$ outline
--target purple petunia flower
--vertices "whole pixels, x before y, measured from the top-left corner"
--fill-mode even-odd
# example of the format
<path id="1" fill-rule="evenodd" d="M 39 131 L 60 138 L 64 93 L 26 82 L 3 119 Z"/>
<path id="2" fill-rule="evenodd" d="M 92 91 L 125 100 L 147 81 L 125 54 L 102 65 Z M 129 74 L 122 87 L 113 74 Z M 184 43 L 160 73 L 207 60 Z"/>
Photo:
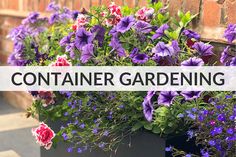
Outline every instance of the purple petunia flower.
<path id="1" fill-rule="evenodd" d="M 85 28 L 82 27 L 78 29 L 76 33 L 75 44 L 76 48 L 80 50 L 82 50 L 83 46 L 88 45 L 86 44 L 91 44 L 93 40 L 93 34 L 89 32 L 86 31 Z"/>
<path id="2" fill-rule="evenodd" d="M 91 31 L 94 35 L 94 39 L 98 41 L 98 45 L 101 47 L 102 47 L 105 35 L 106 30 L 105 29 L 105 28 L 99 25 L 95 25 L 95 26 L 91 28 Z"/>
<path id="3" fill-rule="evenodd" d="M 235 57 L 231 59 L 230 66 L 236 66 L 236 57 Z"/>
<path id="4" fill-rule="evenodd" d="M 158 104 L 162 104 L 166 106 L 170 106 L 172 104 L 175 97 L 178 96 L 178 93 L 173 91 L 161 91 L 158 98 Z"/>
<path id="5" fill-rule="evenodd" d="M 117 31 L 121 33 L 125 33 L 126 31 L 130 30 L 130 29 L 135 23 L 136 22 L 134 16 L 126 16 L 128 17 L 123 17 L 119 23 L 117 24 L 116 29 Z"/>
<path id="6" fill-rule="evenodd" d="M 163 42 L 161 42 L 157 43 L 157 45 L 152 49 L 152 53 L 156 54 L 158 57 L 172 56 L 175 52 L 174 48 L 172 46 L 168 45 Z"/>
<path id="7" fill-rule="evenodd" d="M 189 58 L 189 59 L 182 62 L 181 65 L 184 66 L 203 66 L 204 65 L 204 61 L 200 58 L 194 57 L 193 58 Z"/>
<path id="8" fill-rule="evenodd" d="M 229 48 L 231 47 L 227 46 L 223 51 L 221 54 L 220 62 L 223 64 L 226 64 L 224 63 L 228 64 L 226 63 L 230 60 L 232 56 L 229 54 Z"/>
<path id="9" fill-rule="evenodd" d="M 151 122 L 152 120 L 154 109 L 151 103 L 152 102 L 146 99 L 144 99 L 144 102 L 142 104 L 143 108 L 143 112 L 145 117 L 147 120 L 147 121 Z"/>
<path id="10" fill-rule="evenodd" d="M 154 40 L 158 38 L 163 36 L 166 30 L 170 28 L 169 27 L 167 24 L 163 24 L 163 25 L 159 27 L 156 31 L 156 33 L 152 36 L 152 40 Z"/>
<path id="11" fill-rule="evenodd" d="M 179 44 L 178 44 L 177 40 L 173 40 L 171 45 L 173 48 L 175 53 L 178 53 L 180 50 Z"/>
<path id="12" fill-rule="evenodd" d="M 52 14 L 49 18 L 49 24 L 51 25 L 59 21 L 60 19 L 60 15 L 59 17 L 60 14 L 56 12 L 57 13 Z"/>
<path id="13" fill-rule="evenodd" d="M 76 10 L 75 10 L 71 12 L 72 18 L 74 20 L 76 20 L 78 16 L 78 15 L 80 12 Z"/>
<path id="14" fill-rule="evenodd" d="M 7 37 L 11 38 L 11 40 L 13 40 L 14 42 L 18 41 L 16 42 L 24 40 L 26 36 L 30 35 L 29 29 L 23 25 L 21 25 L 17 27 L 13 29 L 12 29 Z"/>
<path id="15" fill-rule="evenodd" d="M 54 0 L 53 2 L 49 3 L 49 5 L 48 5 L 46 10 L 49 11 L 54 11 L 55 12 L 60 10 L 60 8 L 58 4 L 55 4 Z"/>
<path id="16" fill-rule="evenodd" d="M 134 25 L 136 26 L 134 26 L 137 32 L 146 33 L 152 32 L 150 31 L 153 29 L 150 28 L 151 26 L 152 25 L 144 21 L 139 21 Z"/>
<path id="17" fill-rule="evenodd" d="M 33 23 L 37 22 L 38 18 L 40 14 L 37 12 L 33 12 L 31 13 L 30 13 L 28 17 L 23 20 L 22 23 L 23 25 L 30 24 L 35 24 Z"/>
<path id="18" fill-rule="evenodd" d="M 126 56 L 125 50 L 122 46 L 119 41 L 116 37 L 112 37 L 111 41 L 109 45 L 110 46 L 114 49 L 113 50 L 117 52 L 118 56 L 122 57 Z"/>
<path id="19" fill-rule="evenodd" d="M 212 51 L 213 47 L 212 45 L 201 42 L 197 42 L 191 47 L 194 48 L 198 52 L 200 56 L 208 56 L 214 54 Z"/>
<path id="20" fill-rule="evenodd" d="M 66 36 L 61 39 L 59 44 L 61 45 L 59 46 L 65 46 L 65 45 L 70 43 L 71 42 L 71 38 L 73 34 L 74 36 L 74 33 L 68 33 L 70 34 Z"/>
<path id="21" fill-rule="evenodd" d="M 228 40 L 229 43 L 232 43 L 236 38 L 236 24 L 229 24 L 227 28 L 224 33 L 224 37 Z"/>
<path id="22" fill-rule="evenodd" d="M 86 63 L 93 57 L 94 51 L 94 45 L 92 44 L 88 44 L 84 46 L 83 45 L 82 52 L 80 59 L 82 63 Z"/>
<path id="23" fill-rule="evenodd" d="M 182 95 L 185 97 L 185 100 L 191 100 L 199 98 L 202 92 L 200 91 L 182 91 L 181 94 Z"/>
<path id="24" fill-rule="evenodd" d="M 200 35 L 197 33 L 191 30 L 186 29 L 186 30 L 183 31 L 183 34 L 189 38 L 193 38 L 197 40 L 201 39 L 200 38 Z"/>
<path id="25" fill-rule="evenodd" d="M 70 43 L 66 45 L 65 50 L 65 51 L 70 53 L 70 56 L 73 60 L 75 58 L 75 54 L 74 50 L 75 48 L 75 44 L 74 43 Z"/>
<path id="26" fill-rule="evenodd" d="M 132 58 L 132 62 L 135 63 L 139 64 L 143 64 L 147 62 L 149 58 L 148 55 L 144 54 L 137 54 Z"/>
<path id="27" fill-rule="evenodd" d="M 139 49 L 138 48 L 134 48 L 131 52 L 129 56 L 131 59 L 136 55 L 139 53 Z"/>

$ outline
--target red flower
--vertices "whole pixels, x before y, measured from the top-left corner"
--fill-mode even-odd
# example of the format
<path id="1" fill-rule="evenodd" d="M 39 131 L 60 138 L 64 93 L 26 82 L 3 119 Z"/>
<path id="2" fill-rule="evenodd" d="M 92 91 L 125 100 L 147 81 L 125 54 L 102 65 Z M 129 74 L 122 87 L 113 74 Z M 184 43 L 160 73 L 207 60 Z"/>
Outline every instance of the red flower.
<path id="1" fill-rule="evenodd" d="M 39 126 L 40 127 L 34 128 L 32 129 L 32 133 L 34 137 L 35 135 L 36 140 L 39 145 L 44 147 L 44 148 L 48 150 L 49 149 L 51 148 L 52 144 L 52 140 L 55 136 L 55 134 L 53 130 L 44 123 L 42 121 Z"/>
<path id="2" fill-rule="evenodd" d="M 106 25 L 111 26 L 115 25 L 121 20 L 122 16 L 121 11 L 121 7 L 117 5 L 113 2 L 108 6 L 108 8 L 110 17 L 107 19 L 106 20 Z M 103 17 L 107 15 L 107 14 L 106 12 L 102 12 L 102 15 Z"/>
<path id="3" fill-rule="evenodd" d="M 65 55 L 61 56 L 57 56 L 57 60 L 53 63 L 52 62 L 51 66 L 71 66 L 71 63 L 67 60 L 67 56 Z"/>
<path id="4" fill-rule="evenodd" d="M 151 22 L 150 21 L 154 13 L 154 9 L 152 8 L 143 7 L 137 11 L 135 15 L 139 21 L 140 20 L 147 22 Z"/>
<path id="5" fill-rule="evenodd" d="M 55 103 L 54 98 L 55 96 L 52 91 L 40 91 L 38 92 L 38 96 L 41 100 L 42 98 L 43 104 L 44 108 L 45 107 L 51 104 L 54 104 Z"/>

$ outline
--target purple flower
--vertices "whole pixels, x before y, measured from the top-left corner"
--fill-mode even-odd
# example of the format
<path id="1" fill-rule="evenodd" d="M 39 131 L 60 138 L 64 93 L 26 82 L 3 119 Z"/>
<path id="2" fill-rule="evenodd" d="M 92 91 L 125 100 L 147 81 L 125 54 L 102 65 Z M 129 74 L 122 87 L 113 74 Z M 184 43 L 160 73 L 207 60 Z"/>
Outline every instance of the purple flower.
<path id="1" fill-rule="evenodd" d="M 170 106 L 172 104 L 175 97 L 178 96 L 178 93 L 173 91 L 161 91 L 158 98 L 158 104 L 162 104 L 166 106 Z"/>
<path id="2" fill-rule="evenodd" d="M 236 24 L 229 24 L 227 28 L 224 33 L 224 37 L 228 40 L 229 43 L 232 43 L 236 38 Z"/>
<path id="3" fill-rule="evenodd" d="M 196 50 L 197 50 L 198 53 L 202 56 L 208 56 L 213 54 L 212 50 L 213 48 L 213 46 L 212 45 L 201 42 L 197 42 L 191 47 L 194 48 Z"/>
<path id="4" fill-rule="evenodd" d="M 138 48 L 134 48 L 131 52 L 129 56 L 131 59 L 136 55 L 139 53 L 139 49 Z"/>
<path id="5" fill-rule="evenodd" d="M 125 33 L 126 31 L 130 30 L 130 29 L 135 23 L 135 18 L 132 16 L 126 16 L 128 17 L 123 17 L 119 23 L 117 24 L 116 29 L 117 31 L 121 33 Z"/>
<path id="6" fill-rule="evenodd" d="M 46 10 L 49 11 L 54 11 L 55 12 L 60 10 L 60 9 L 59 5 L 55 4 L 54 0 L 53 2 L 49 3 L 49 5 L 48 5 Z"/>
<path id="7" fill-rule="evenodd" d="M 185 100 L 191 100 L 199 98 L 202 92 L 200 91 L 183 91 L 182 90 L 181 95 L 185 97 Z"/>
<path id="8" fill-rule="evenodd" d="M 98 144 L 99 148 L 104 148 L 105 147 L 105 143 L 103 142 L 101 142 Z"/>
<path id="9" fill-rule="evenodd" d="M 166 30 L 170 28 L 169 27 L 167 24 L 163 24 L 163 25 L 159 27 L 156 31 L 156 33 L 152 36 L 152 40 L 154 40 L 158 38 L 163 36 Z"/>
<path id="10" fill-rule="evenodd" d="M 94 39 L 98 41 L 98 45 L 101 47 L 102 47 L 105 35 L 106 30 L 105 29 L 105 28 L 99 25 L 95 25 L 95 26 L 91 28 L 91 31 L 94 35 Z"/>
<path id="11" fill-rule="evenodd" d="M 83 122 L 82 125 L 81 123 L 79 127 L 82 129 L 86 128 L 85 127 L 85 124 Z"/>
<path id="12" fill-rule="evenodd" d="M 80 148 L 78 148 L 77 151 L 77 153 L 82 153 L 84 151 Z"/>
<path id="13" fill-rule="evenodd" d="M 221 134 L 223 130 L 222 127 L 214 127 L 213 131 L 212 129 L 211 131 L 211 135 L 214 136 L 218 134 Z"/>
<path id="14" fill-rule="evenodd" d="M 98 128 L 94 128 L 92 131 L 93 134 L 97 135 L 98 133 Z"/>
<path id="15" fill-rule="evenodd" d="M 108 136 L 109 135 L 109 131 L 105 130 L 103 134 L 104 136 Z"/>
<path id="16" fill-rule="evenodd" d="M 67 148 L 67 152 L 69 153 L 73 152 L 73 148 L 72 147 L 68 147 L 70 148 Z"/>
<path id="17" fill-rule="evenodd" d="M 146 99 L 144 99 L 144 102 L 142 104 L 143 108 L 143 112 L 145 117 L 147 121 L 151 122 L 152 120 L 154 109 L 151 103 L 152 102 Z"/>
<path id="18" fill-rule="evenodd" d="M 236 57 L 235 57 L 231 59 L 230 66 L 236 66 Z"/>
<path id="19" fill-rule="evenodd" d="M 227 128 L 227 133 L 231 135 L 235 134 L 234 133 L 234 129 L 233 128 L 229 128 L 228 130 Z"/>
<path id="20" fill-rule="evenodd" d="M 226 117 L 224 113 L 220 114 L 219 114 L 217 118 L 220 122 L 222 122 L 226 121 Z"/>
<path id="21" fill-rule="evenodd" d="M 156 93 L 155 91 L 148 91 L 146 96 L 145 99 L 145 100 L 150 101 L 151 101 L 151 100 Z"/>
<path id="22" fill-rule="evenodd" d="M 94 45 L 92 44 L 88 44 L 84 46 L 83 45 L 82 52 L 80 59 L 82 63 L 86 63 L 93 57 L 94 51 Z"/>
<path id="23" fill-rule="evenodd" d="M 18 41 L 16 42 L 24 40 L 26 36 L 30 35 L 29 29 L 23 25 L 21 25 L 11 30 L 8 36 L 12 40 L 15 42 Z"/>
<path id="24" fill-rule="evenodd" d="M 228 62 L 231 58 L 232 57 L 234 57 L 229 54 L 229 48 L 231 47 L 227 46 L 223 51 L 221 54 L 220 62 L 223 64 Z"/>
<path id="25" fill-rule="evenodd" d="M 215 146 L 216 144 L 215 140 L 209 140 L 208 143 L 210 146 Z"/>
<path id="26" fill-rule="evenodd" d="M 197 33 L 191 30 L 186 29 L 186 30 L 183 31 L 183 34 L 189 38 L 193 38 L 197 40 L 201 39 L 200 38 L 200 35 Z"/>
<path id="27" fill-rule="evenodd" d="M 207 151 L 201 150 L 201 153 L 202 157 L 210 157 L 209 153 Z"/>
<path id="28" fill-rule="evenodd" d="M 144 21 L 139 21 L 135 24 L 135 28 L 137 32 L 146 33 L 152 32 L 150 31 L 153 29 L 149 28 L 152 26 L 150 24 Z"/>
<path id="29" fill-rule="evenodd" d="M 148 55 L 144 54 L 139 54 L 135 55 L 132 59 L 132 62 L 135 63 L 139 64 L 143 64 L 147 62 L 149 58 Z"/>
<path id="30" fill-rule="evenodd" d="M 186 154 L 185 157 L 192 157 L 192 155 L 190 154 Z"/>
<path id="31" fill-rule="evenodd" d="M 172 46 L 176 54 L 177 53 L 181 50 L 180 49 L 179 45 L 177 41 L 178 40 L 173 40 L 172 42 Z"/>
<path id="32" fill-rule="evenodd" d="M 167 152 L 171 152 L 173 150 L 172 146 L 168 146 L 170 147 L 166 147 L 165 150 Z"/>
<path id="33" fill-rule="evenodd" d="M 187 131 L 188 138 L 191 139 L 194 137 L 194 131 L 192 130 L 188 130 L 190 131 Z"/>
<path id="34" fill-rule="evenodd" d="M 159 42 L 152 50 L 153 53 L 160 57 L 171 56 L 175 53 L 175 51 L 173 47 L 164 43 L 165 42 Z"/>
<path id="35" fill-rule="evenodd" d="M 65 46 L 65 45 L 70 43 L 72 41 L 70 41 L 73 34 L 74 36 L 74 33 L 70 33 L 69 35 L 64 37 L 61 39 L 59 44 L 61 45 L 59 46 Z"/>
<path id="36" fill-rule="evenodd" d="M 35 24 L 33 23 L 37 22 L 38 18 L 40 14 L 37 12 L 33 12 L 31 13 L 30 13 L 28 17 L 23 20 L 22 23 L 23 25 L 30 24 Z"/>
<path id="37" fill-rule="evenodd" d="M 203 66 L 204 65 L 204 61 L 200 58 L 194 57 L 193 58 L 189 58 L 189 59 L 182 62 L 181 65 L 184 66 Z"/>
<path id="38" fill-rule="evenodd" d="M 70 57 L 74 59 L 75 57 L 75 51 L 74 53 L 75 44 L 74 43 L 70 43 L 66 45 L 65 51 L 70 53 Z"/>
<path id="39" fill-rule="evenodd" d="M 109 45 L 110 46 L 114 49 L 113 50 L 117 52 L 118 56 L 122 57 L 126 56 L 125 50 L 124 49 L 117 38 L 116 37 L 112 37 L 111 41 Z"/>
<path id="40" fill-rule="evenodd" d="M 57 13 L 52 14 L 49 19 L 49 24 L 51 25 L 59 21 L 60 19 L 60 15 L 59 17 L 60 14 L 56 12 Z"/>
<path id="41" fill-rule="evenodd" d="M 65 141 L 69 139 L 66 133 L 63 133 L 62 136 Z"/>
<path id="42" fill-rule="evenodd" d="M 88 32 L 82 27 L 78 29 L 76 33 L 75 44 L 76 48 L 80 50 L 82 49 L 82 47 L 88 44 L 92 43 L 93 39 L 93 34 L 89 32 Z"/>

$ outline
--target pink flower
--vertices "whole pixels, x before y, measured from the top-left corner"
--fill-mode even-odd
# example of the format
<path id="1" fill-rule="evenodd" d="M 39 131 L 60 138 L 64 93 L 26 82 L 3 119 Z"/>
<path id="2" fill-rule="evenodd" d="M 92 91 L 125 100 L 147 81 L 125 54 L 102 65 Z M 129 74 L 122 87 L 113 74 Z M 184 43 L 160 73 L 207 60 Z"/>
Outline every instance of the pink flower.
<path id="1" fill-rule="evenodd" d="M 147 22 L 151 22 L 150 21 L 154 13 L 154 9 L 152 8 L 143 7 L 137 11 L 135 15 L 139 21 L 140 20 Z"/>
<path id="2" fill-rule="evenodd" d="M 56 61 L 50 64 L 52 66 L 71 66 L 71 63 L 67 60 L 67 56 L 65 55 L 61 55 L 63 56 L 57 56 L 57 57 Z"/>
<path id="3" fill-rule="evenodd" d="M 55 137 L 55 134 L 53 130 L 44 123 L 42 121 L 39 126 L 40 127 L 34 128 L 32 128 L 32 133 L 34 137 L 35 135 L 36 140 L 39 145 L 44 147 L 44 148 L 48 150 L 51 148 L 53 141 L 52 143 L 52 139 Z"/>
<path id="4" fill-rule="evenodd" d="M 87 15 L 82 14 L 78 14 L 76 21 L 72 26 L 71 29 L 75 31 L 79 28 L 85 26 L 87 24 L 88 24 L 89 21 L 88 20 L 86 16 Z"/>
<path id="5" fill-rule="evenodd" d="M 109 18 L 104 21 L 106 21 L 106 25 L 109 26 L 113 26 L 115 25 L 121 20 L 122 16 L 121 11 L 121 7 L 117 5 L 113 2 L 108 6 L 109 14 Z M 103 16 L 107 16 L 107 12 L 102 12 L 102 16 L 105 17 Z"/>

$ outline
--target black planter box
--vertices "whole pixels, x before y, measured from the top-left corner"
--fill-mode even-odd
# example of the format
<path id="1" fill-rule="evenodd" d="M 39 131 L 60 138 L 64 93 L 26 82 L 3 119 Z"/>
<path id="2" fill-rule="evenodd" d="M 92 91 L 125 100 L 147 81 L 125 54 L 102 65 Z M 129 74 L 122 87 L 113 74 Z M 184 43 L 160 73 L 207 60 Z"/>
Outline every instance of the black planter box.
<path id="1" fill-rule="evenodd" d="M 55 149 L 53 148 L 49 149 L 51 150 L 46 150 L 43 148 L 41 148 L 41 157 L 112 157 L 126 157 L 171 157 L 170 153 L 165 151 L 165 148 L 171 145 L 177 148 L 185 151 L 188 153 L 195 153 L 199 151 L 199 150 L 200 149 L 195 146 L 194 141 L 191 141 L 187 142 L 187 137 L 185 136 L 178 136 L 170 138 L 162 138 L 157 135 L 150 132 L 144 131 L 140 131 L 134 135 L 130 138 L 125 139 L 120 146 L 116 154 L 112 154 L 108 152 L 104 152 L 100 150 L 93 151 L 91 152 L 87 151 L 80 154 L 76 152 L 76 150 L 73 151 L 75 152 L 69 153 L 67 152 L 68 144 L 62 142 L 58 143 L 57 147 Z M 49 123 L 49 125 L 53 130 L 58 131 L 61 125 L 58 123 Z M 129 143 L 131 144 L 129 148 Z"/>

